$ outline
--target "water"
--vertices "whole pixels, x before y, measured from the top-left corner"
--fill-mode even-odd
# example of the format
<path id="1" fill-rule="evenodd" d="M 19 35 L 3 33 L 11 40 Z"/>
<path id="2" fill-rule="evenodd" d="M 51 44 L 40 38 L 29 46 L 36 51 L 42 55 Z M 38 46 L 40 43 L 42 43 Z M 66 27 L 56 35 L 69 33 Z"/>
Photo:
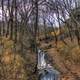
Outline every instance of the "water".
<path id="1" fill-rule="evenodd" d="M 39 71 L 39 80 L 59 80 L 59 72 L 53 68 L 46 68 L 44 69 Z"/>
<path id="2" fill-rule="evenodd" d="M 39 80 L 58 80 L 59 78 L 59 72 L 53 68 L 50 64 L 51 63 L 47 63 L 47 59 L 46 56 L 47 54 L 41 50 L 39 48 L 38 53 L 38 66 L 37 67 L 39 71 Z"/>
<path id="3" fill-rule="evenodd" d="M 39 50 L 38 51 L 38 69 L 42 69 L 45 68 L 47 64 L 46 65 L 45 54 L 43 51 Z"/>

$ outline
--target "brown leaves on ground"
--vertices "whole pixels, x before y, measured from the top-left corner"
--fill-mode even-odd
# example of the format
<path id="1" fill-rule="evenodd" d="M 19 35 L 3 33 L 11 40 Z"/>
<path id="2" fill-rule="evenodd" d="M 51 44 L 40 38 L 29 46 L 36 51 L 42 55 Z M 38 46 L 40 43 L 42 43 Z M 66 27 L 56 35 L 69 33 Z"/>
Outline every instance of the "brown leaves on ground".
<path id="1" fill-rule="evenodd" d="M 24 60 L 21 56 L 17 54 L 11 53 L 7 51 L 8 52 L 3 53 L 3 54 L 0 59 L 1 63 L 0 64 L 0 80 L 26 80 L 27 79 L 26 74 L 24 67 Z"/>
<path id="2" fill-rule="evenodd" d="M 19 53 L 18 51 L 14 51 L 14 48 L 15 47 L 16 47 L 16 48 L 17 50 L 20 46 L 19 47 L 20 44 L 17 45 L 17 47 L 15 45 L 14 47 L 14 41 L 13 43 L 13 41 L 9 39 L 9 36 L 8 38 L 2 37 L 0 39 L 0 80 L 37 80 L 37 77 L 35 73 L 34 75 L 35 63 L 36 63 L 35 60 L 36 62 L 35 56 L 36 55 L 29 50 L 25 50 L 27 51 L 23 53 L 21 52 Z"/>
<path id="3" fill-rule="evenodd" d="M 65 45 L 61 42 L 58 43 L 58 49 L 60 54 L 65 60 L 69 60 L 72 64 L 78 65 L 79 64 L 80 66 L 80 46 L 76 43 L 77 41 L 76 40 L 72 42 L 67 39 L 66 41 L 68 45 Z"/>
<path id="4" fill-rule="evenodd" d="M 43 42 L 41 47 L 45 49 L 50 43 L 53 47 L 48 49 L 46 49 L 51 57 L 53 58 L 53 62 L 54 62 L 53 66 L 61 72 L 61 80 L 80 80 L 80 47 L 77 43 L 77 41 L 75 38 L 73 42 L 69 40 L 71 39 L 67 38 L 63 40 L 68 44 L 66 45 L 65 46 L 64 42 L 59 40 L 57 43 L 57 45 L 55 48 L 55 42 L 53 41 L 48 43 L 44 45 L 43 46 Z"/>
<path id="5" fill-rule="evenodd" d="M 0 80 L 27 80 L 27 75 L 24 67 L 25 63 L 25 61 L 22 57 L 22 56 L 19 55 L 21 54 L 15 53 L 12 51 L 13 45 L 13 41 L 9 40 L 9 39 L 4 37 L 4 39 L 3 37 L 0 41 L 1 43 L 0 47 L 3 46 L 3 51 L 4 52 L 0 53 Z"/>

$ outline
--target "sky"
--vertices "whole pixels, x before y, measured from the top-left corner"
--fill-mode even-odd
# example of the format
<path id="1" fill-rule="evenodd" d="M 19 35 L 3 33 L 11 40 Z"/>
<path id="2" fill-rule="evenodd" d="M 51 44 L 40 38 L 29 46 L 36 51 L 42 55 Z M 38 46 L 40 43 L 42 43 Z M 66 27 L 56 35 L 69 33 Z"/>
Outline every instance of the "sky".
<path id="1" fill-rule="evenodd" d="M 2 19 L 2 11 L 0 7 L 0 22 Z"/>

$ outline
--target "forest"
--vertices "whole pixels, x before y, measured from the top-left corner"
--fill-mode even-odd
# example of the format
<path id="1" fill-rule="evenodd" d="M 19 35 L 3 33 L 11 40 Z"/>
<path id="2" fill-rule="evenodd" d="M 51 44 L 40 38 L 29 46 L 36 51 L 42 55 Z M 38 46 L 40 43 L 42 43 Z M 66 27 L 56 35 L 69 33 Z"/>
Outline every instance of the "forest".
<path id="1" fill-rule="evenodd" d="M 46 54 L 47 52 L 49 60 L 45 63 L 50 63 L 53 68 L 60 72 L 60 80 L 80 80 L 80 0 L 0 0 L 0 80 L 53 80 L 51 79 L 39 79 L 39 70 L 37 69 L 38 61 L 38 49 L 42 49 Z"/>

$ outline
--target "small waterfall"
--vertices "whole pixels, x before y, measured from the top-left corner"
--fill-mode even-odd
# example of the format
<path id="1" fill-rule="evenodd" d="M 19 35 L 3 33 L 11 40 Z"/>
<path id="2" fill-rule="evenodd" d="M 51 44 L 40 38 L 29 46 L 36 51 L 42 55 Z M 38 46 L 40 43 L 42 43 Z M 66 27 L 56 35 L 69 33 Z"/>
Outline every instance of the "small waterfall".
<path id="1" fill-rule="evenodd" d="M 46 65 L 45 54 L 42 50 L 38 50 L 38 69 L 46 68 Z"/>
<path id="2" fill-rule="evenodd" d="M 39 80 L 59 80 L 59 72 L 53 68 L 50 64 L 51 63 L 47 64 L 46 59 L 46 53 L 45 53 L 41 50 L 39 48 L 38 53 L 38 63 L 37 67 L 39 70 Z"/>

